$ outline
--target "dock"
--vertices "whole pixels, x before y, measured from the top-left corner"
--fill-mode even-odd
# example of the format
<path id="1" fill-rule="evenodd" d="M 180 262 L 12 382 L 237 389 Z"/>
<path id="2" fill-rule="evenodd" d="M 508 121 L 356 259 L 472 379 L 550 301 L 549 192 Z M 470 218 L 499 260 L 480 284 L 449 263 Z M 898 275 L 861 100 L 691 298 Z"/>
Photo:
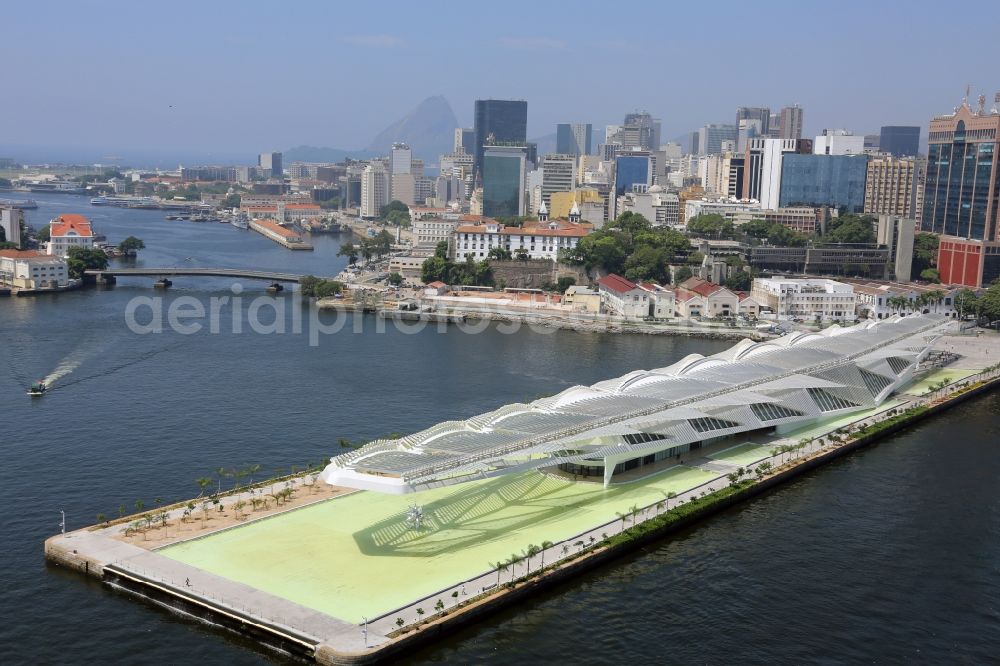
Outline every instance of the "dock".
<path id="1" fill-rule="evenodd" d="M 250 228 L 282 246 L 292 250 L 314 250 L 313 246 L 302 238 L 299 232 L 293 230 L 282 226 L 273 220 L 265 219 L 259 219 L 248 222 Z"/>

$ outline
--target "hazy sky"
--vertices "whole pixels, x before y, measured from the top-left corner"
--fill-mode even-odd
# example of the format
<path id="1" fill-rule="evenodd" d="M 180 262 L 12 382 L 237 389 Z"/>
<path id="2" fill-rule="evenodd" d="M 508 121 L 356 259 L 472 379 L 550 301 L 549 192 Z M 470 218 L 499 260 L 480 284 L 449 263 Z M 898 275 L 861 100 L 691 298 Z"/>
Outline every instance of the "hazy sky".
<path id="1" fill-rule="evenodd" d="M 958 105 L 967 82 L 991 99 L 1000 86 L 995 36 L 1000 25 L 1000 2 L 965 2 L 953 7 L 921 1 L 759 2 L 545 2 L 439 2 L 432 0 L 397 2 L 185 2 L 49 2 L 6 2 L 0 10 L 3 103 L 0 107 L 0 146 L 57 146 L 83 148 L 194 151 L 201 155 L 249 153 L 306 144 L 356 149 L 427 96 L 443 94 L 462 123 L 471 126 L 474 98 L 523 98 L 529 101 L 529 137 L 552 133 L 556 122 L 581 121 L 600 126 L 619 121 L 628 110 L 647 109 L 662 119 L 665 140 L 709 122 L 731 122 L 738 105 L 803 105 L 807 136 L 825 127 L 847 127 L 859 133 L 876 131 L 881 124 L 927 124 L 929 117 Z"/>

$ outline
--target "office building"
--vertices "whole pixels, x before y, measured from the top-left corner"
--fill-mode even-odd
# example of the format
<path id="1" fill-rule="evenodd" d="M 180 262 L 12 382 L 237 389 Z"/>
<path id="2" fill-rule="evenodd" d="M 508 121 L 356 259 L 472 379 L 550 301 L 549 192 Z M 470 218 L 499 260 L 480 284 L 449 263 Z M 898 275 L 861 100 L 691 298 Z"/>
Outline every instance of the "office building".
<path id="1" fill-rule="evenodd" d="M 556 192 L 568 192 L 574 190 L 575 180 L 574 174 L 576 161 L 573 154 L 548 154 L 543 157 L 541 165 L 542 172 L 541 195 L 541 200 L 547 207 L 551 207 L 551 195 Z"/>
<path id="2" fill-rule="evenodd" d="M 739 129 L 742 121 L 750 121 L 749 123 L 743 122 L 743 127 L 750 127 L 756 124 L 756 130 L 759 136 L 764 136 L 768 135 L 770 128 L 770 120 L 771 116 L 770 109 L 766 107 L 738 107 L 736 113 L 736 125 Z"/>
<path id="3" fill-rule="evenodd" d="M 526 136 L 527 122 L 527 102 L 518 100 L 476 100 L 474 110 L 474 156 L 473 169 L 476 176 L 481 175 L 484 149 L 487 143 L 525 145 L 527 140 Z"/>
<path id="4" fill-rule="evenodd" d="M 656 226 L 670 226 L 675 227 L 679 225 L 679 198 L 676 193 L 666 192 L 658 185 L 653 185 L 644 192 L 627 192 L 620 197 L 616 204 L 616 210 L 618 215 L 627 211 L 640 214 Z"/>
<path id="5" fill-rule="evenodd" d="M 876 243 L 889 247 L 890 253 L 890 278 L 902 282 L 909 282 L 911 278 L 911 270 L 915 230 L 918 223 L 915 219 L 892 215 L 879 215 Z"/>
<path id="6" fill-rule="evenodd" d="M 360 209 L 360 217 L 368 219 L 375 219 L 379 217 L 381 208 L 389 203 L 390 189 L 391 185 L 390 176 L 383 160 L 373 160 L 365 168 L 361 176 Z"/>
<path id="7" fill-rule="evenodd" d="M 998 209 L 1000 205 L 1000 181 L 998 163 L 1000 156 L 1000 114 L 995 110 L 985 111 L 985 98 L 981 97 L 978 111 L 973 111 L 965 100 L 953 114 L 937 117 L 931 120 L 928 138 L 928 160 L 921 223 L 921 230 L 941 235 L 937 265 L 942 282 L 978 288 L 989 284 L 1000 276 L 1000 231 L 998 227 Z"/>
<path id="8" fill-rule="evenodd" d="M 852 285 L 826 279 L 755 278 L 753 282 L 752 296 L 762 307 L 770 309 L 780 319 L 800 319 L 814 321 L 855 321 L 855 298 Z"/>
<path id="9" fill-rule="evenodd" d="M 21 225 L 23 221 L 23 212 L 20 208 L 9 206 L 2 206 L 0 209 L 0 227 L 4 231 L 4 236 L 1 240 L 21 246 Z"/>
<path id="10" fill-rule="evenodd" d="M 907 218 L 917 218 L 918 198 L 923 198 L 918 185 L 918 177 L 924 169 L 924 164 L 914 158 L 900 158 L 887 155 L 871 156 L 868 161 L 865 190 L 864 213 L 869 214 L 883 214 L 899 216 Z"/>
<path id="11" fill-rule="evenodd" d="M 782 160 L 778 206 L 828 206 L 836 208 L 846 208 L 848 212 L 861 213 L 864 209 L 868 155 L 861 155 L 785 154 Z"/>
<path id="12" fill-rule="evenodd" d="M 611 196 L 609 212 L 609 219 L 613 219 L 618 216 L 617 201 L 625 192 L 644 191 L 652 184 L 652 165 L 649 154 L 643 151 L 630 151 L 619 154 L 615 160 L 614 186 Z"/>
<path id="13" fill-rule="evenodd" d="M 404 143 L 393 143 L 390 155 L 390 171 L 392 175 L 403 174 L 410 174 L 412 165 L 412 152 L 409 146 Z"/>
<path id="14" fill-rule="evenodd" d="M 475 133 L 474 129 L 464 128 L 455 128 L 454 133 L 453 153 L 459 153 L 463 152 L 470 155 L 474 155 L 475 149 Z"/>
<path id="15" fill-rule="evenodd" d="M 697 149 L 695 152 L 700 155 L 715 155 L 723 152 L 722 145 L 724 141 L 736 142 L 738 138 L 738 127 L 734 125 L 718 124 L 708 124 L 698 129 Z"/>
<path id="16" fill-rule="evenodd" d="M 788 153 L 794 153 L 800 145 L 793 139 L 758 138 L 748 139 L 744 160 L 743 193 L 741 199 L 753 199 L 759 201 L 762 209 L 773 209 L 785 204 L 779 202 L 783 175 L 782 170 L 783 157 Z"/>
<path id="17" fill-rule="evenodd" d="M 880 133 L 879 144 L 879 151 L 897 157 L 912 157 L 919 154 L 920 127 L 916 126 L 883 126 Z"/>
<path id="18" fill-rule="evenodd" d="M 592 130 L 592 125 L 579 123 L 562 123 L 557 125 L 556 140 L 556 153 L 572 155 L 576 157 L 591 154 Z"/>
<path id="19" fill-rule="evenodd" d="M 661 126 L 660 120 L 654 118 L 647 112 L 636 112 L 626 114 L 623 125 L 613 125 L 607 126 L 605 144 L 619 144 L 623 150 L 630 151 L 642 150 L 647 151 L 659 150 Z"/>
<path id="20" fill-rule="evenodd" d="M 283 177 L 282 157 L 282 153 L 278 152 L 270 152 L 266 153 L 261 153 L 258 157 L 258 167 L 265 171 L 268 177 L 278 178 L 279 179 Z"/>
<path id="21" fill-rule="evenodd" d="M 527 163 L 526 148 L 522 146 L 513 146 L 487 145 L 484 150 L 481 171 L 483 216 L 492 217 L 523 216 L 526 210 L 525 192 L 527 173 Z"/>
<path id="22" fill-rule="evenodd" d="M 851 131 L 843 129 L 824 129 L 821 135 L 816 137 L 813 146 L 813 152 L 817 155 L 859 155 L 865 153 L 865 135 L 854 135 Z"/>
<path id="23" fill-rule="evenodd" d="M 780 110 L 778 118 L 778 126 L 775 134 L 777 138 L 801 140 L 803 124 L 803 109 L 797 105 L 784 107 Z"/>

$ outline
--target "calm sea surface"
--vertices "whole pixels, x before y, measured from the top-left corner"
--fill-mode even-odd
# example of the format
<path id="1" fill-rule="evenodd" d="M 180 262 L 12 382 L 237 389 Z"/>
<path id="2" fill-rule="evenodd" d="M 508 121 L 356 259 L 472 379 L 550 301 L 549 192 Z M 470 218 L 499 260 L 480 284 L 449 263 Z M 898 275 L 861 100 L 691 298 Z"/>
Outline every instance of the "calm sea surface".
<path id="1" fill-rule="evenodd" d="M 126 309 L 142 297 L 136 317 L 145 323 L 154 307 L 165 313 L 179 297 L 209 305 L 211 297 L 233 296 L 228 280 L 179 278 L 165 295 L 136 277 L 107 290 L 94 289 L 38 298 L 0 298 L 0 645 L 5 663 L 280 663 L 239 639 L 115 593 L 97 582 L 44 565 L 42 540 L 58 530 L 60 508 L 70 529 L 93 523 L 98 512 L 116 516 L 119 504 L 179 500 L 198 493 L 194 480 L 220 467 L 306 465 L 338 452 L 337 438 L 362 439 L 420 428 L 638 369 L 665 366 L 689 353 L 715 353 L 729 344 L 684 338 L 486 330 L 481 333 L 379 330 L 374 318 L 347 319 L 344 329 L 309 342 L 310 312 L 304 313 L 303 333 L 292 333 L 292 296 L 283 296 L 285 334 L 251 333 L 246 311 L 264 284 L 246 282 L 234 326 L 232 303 L 224 304 L 217 334 L 205 327 L 196 334 L 135 334 L 126 324 Z M 638 662 L 685 663 L 996 663 L 1000 639 L 1000 394 L 974 401 L 667 541 L 571 583 L 412 656 L 413 663 Z M 41 207 L 27 216 L 36 227 L 60 212 L 84 212 L 112 242 L 134 234 L 147 242 L 137 265 L 247 267 L 333 276 L 343 266 L 337 236 L 316 238 L 316 252 L 290 252 L 252 232 L 217 223 L 166 222 L 161 213 L 90 207 L 84 197 L 34 195 Z M 31 401 L 23 392 L 28 381 L 60 373 L 47 397 Z M 264 324 L 275 320 L 274 308 L 266 304 L 253 316 Z M 334 315 L 323 314 L 317 320 L 329 327 Z"/>

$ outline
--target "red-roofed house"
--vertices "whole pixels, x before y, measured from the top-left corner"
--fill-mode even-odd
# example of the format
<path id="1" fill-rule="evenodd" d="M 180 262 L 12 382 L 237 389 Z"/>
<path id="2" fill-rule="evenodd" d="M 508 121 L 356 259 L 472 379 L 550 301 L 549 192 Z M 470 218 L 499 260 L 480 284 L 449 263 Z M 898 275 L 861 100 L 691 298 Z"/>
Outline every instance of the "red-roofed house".
<path id="1" fill-rule="evenodd" d="M 674 293 L 654 284 L 636 284 L 616 274 L 610 274 L 597 282 L 603 309 L 607 313 L 627 318 L 643 319 L 647 317 L 668 318 L 673 316 L 674 306 Z"/>
<path id="2" fill-rule="evenodd" d="M 63 214 L 50 221 L 50 240 L 47 247 L 47 254 L 62 257 L 68 256 L 69 249 L 75 247 L 92 248 L 94 244 L 94 236 L 90 221 L 82 215 L 76 214 Z"/>
<path id="3" fill-rule="evenodd" d="M 732 291 L 720 285 L 695 277 L 691 277 L 677 286 L 678 302 L 684 292 L 700 297 L 703 303 L 699 314 L 704 317 L 729 317 L 736 316 L 740 310 L 740 298 Z"/>

